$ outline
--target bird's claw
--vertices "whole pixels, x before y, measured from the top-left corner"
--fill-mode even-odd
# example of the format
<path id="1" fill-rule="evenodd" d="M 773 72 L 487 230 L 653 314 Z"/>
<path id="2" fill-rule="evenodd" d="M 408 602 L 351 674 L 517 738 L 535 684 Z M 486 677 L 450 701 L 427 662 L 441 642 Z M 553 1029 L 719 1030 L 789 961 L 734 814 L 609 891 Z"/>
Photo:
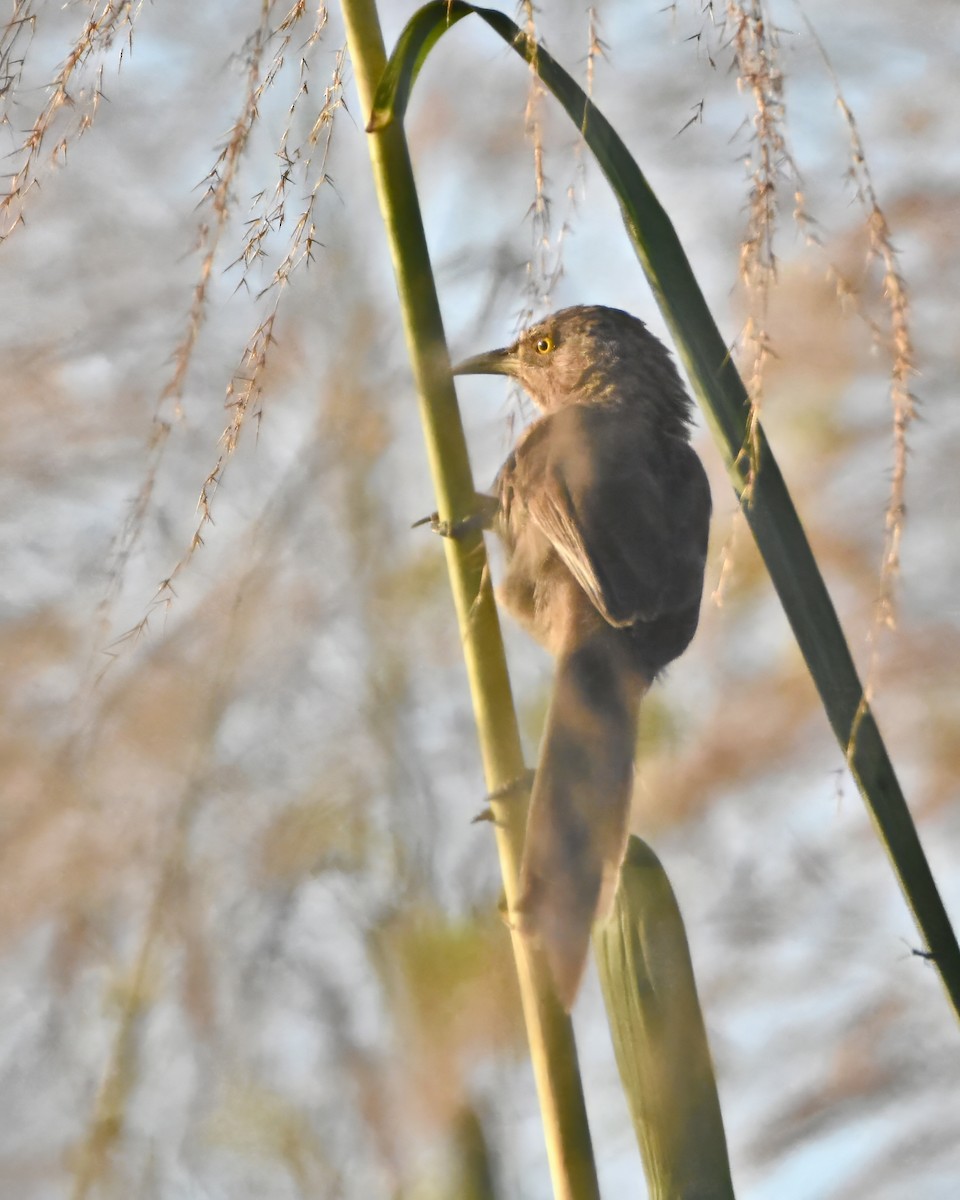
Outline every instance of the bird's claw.
<path id="1" fill-rule="evenodd" d="M 536 773 L 534 768 L 527 768 L 519 775 L 496 788 L 488 794 L 488 799 L 492 801 L 505 800 L 529 790 L 532 786 Z"/>
<path id="2" fill-rule="evenodd" d="M 461 519 L 454 521 L 441 519 L 437 511 L 414 522 L 411 528 L 417 528 L 428 524 L 431 531 L 445 538 L 460 539 L 472 533 L 485 530 L 489 528 L 498 508 L 497 502 L 493 497 L 478 495 L 476 509 Z"/>
<path id="3" fill-rule="evenodd" d="M 454 522 L 441 519 L 438 513 L 434 512 L 428 516 L 422 518 L 412 524 L 411 528 L 417 528 L 428 524 L 431 531 L 445 538 L 460 539 L 475 527 L 473 516 Z"/>
<path id="4" fill-rule="evenodd" d="M 536 772 L 532 769 L 527 769 L 520 775 L 491 791 L 486 798 L 490 801 L 498 801 L 507 800 L 520 793 L 528 791 L 532 784 Z M 471 824 L 477 824 L 489 822 L 497 826 L 498 822 L 490 804 L 471 819 Z"/>

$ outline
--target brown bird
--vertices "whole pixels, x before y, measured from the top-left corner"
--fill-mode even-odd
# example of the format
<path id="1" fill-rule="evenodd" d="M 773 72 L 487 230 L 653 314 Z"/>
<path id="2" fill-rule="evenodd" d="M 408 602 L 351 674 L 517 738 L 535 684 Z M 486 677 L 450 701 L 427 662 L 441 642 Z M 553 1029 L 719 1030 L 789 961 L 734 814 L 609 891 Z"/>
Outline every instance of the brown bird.
<path id="1" fill-rule="evenodd" d="M 454 368 L 454 374 L 505 374 L 517 379 L 543 414 L 526 429 L 496 478 L 492 525 L 505 545 L 507 563 L 500 601 L 557 659 L 556 676 L 533 786 L 521 871 L 518 916 L 522 932 L 540 939 L 564 1008 L 572 1007 L 585 966 L 593 921 L 610 911 L 626 846 L 640 699 L 660 672 L 687 647 L 698 625 L 711 503 L 705 471 L 689 444 L 691 403 L 667 350 L 640 321 L 623 311 L 595 305 L 563 309 L 524 332 L 512 346 L 471 357 Z"/>

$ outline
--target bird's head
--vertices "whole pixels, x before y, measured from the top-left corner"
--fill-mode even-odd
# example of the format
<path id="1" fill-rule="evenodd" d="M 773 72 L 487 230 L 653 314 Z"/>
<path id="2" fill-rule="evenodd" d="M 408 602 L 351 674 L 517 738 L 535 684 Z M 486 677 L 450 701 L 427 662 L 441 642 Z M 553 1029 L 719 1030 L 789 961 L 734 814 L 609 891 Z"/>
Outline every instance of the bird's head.
<path id="1" fill-rule="evenodd" d="M 511 346 L 473 356 L 454 366 L 454 374 L 503 374 L 517 379 L 540 410 L 548 413 L 572 404 L 620 404 L 646 407 L 660 426 L 678 424 L 677 432 L 685 432 L 690 413 L 690 402 L 668 351 L 640 320 L 621 310 L 600 306 L 576 306 L 559 311 L 525 330 Z"/>

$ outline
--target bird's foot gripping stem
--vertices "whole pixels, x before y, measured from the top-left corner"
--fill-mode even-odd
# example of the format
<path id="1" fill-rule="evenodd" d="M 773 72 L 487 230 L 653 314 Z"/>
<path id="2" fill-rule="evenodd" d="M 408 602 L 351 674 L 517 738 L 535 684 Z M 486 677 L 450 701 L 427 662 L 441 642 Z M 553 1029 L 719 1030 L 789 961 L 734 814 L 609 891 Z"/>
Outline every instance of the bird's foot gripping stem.
<path id="1" fill-rule="evenodd" d="M 472 533 L 490 529 L 498 511 L 498 503 L 495 497 L 477 493 L 475 500 L 475 506 L 473 511 L 465 517 L 455 521 L 442 520 L 437 511 L 413 523 L 412 528 L 428 525 L 433 532 L 447 538 L 460 539 Z"/>
<path id="2" fill-rule="evenodd" d="M 525 770 L 519 775 L 496 788 L 487 795 L 488 801 L 505 801 L 529 792 L 532 787 L 536 773 L 535 769 L 530 768 Z M 495 818 L 491 807 L 489 805 L 472 819 L 471 823 L 476 824 L 484 822 L 495 822 Z"/>

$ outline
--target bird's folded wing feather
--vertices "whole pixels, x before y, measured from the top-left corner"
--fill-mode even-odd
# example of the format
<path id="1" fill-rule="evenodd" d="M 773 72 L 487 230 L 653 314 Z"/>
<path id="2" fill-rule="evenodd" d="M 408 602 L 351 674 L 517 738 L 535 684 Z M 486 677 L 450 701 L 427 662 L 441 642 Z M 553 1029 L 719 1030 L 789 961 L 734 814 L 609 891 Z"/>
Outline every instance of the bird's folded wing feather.
<path id="1" fill-rule="evenodd" d="M 709 487 L 700 461 L 685 441 L 652 436 L 642 425 L 625 423 L 619 411 L 577 404 L 538 421 L 517 451 L 517 468 L 528 482 L 523 500 L 531 516 L 606 620 L 617 627 L 650 620 L 699 601 L 706 553 L 706 529 L 710 506 Z"/>

